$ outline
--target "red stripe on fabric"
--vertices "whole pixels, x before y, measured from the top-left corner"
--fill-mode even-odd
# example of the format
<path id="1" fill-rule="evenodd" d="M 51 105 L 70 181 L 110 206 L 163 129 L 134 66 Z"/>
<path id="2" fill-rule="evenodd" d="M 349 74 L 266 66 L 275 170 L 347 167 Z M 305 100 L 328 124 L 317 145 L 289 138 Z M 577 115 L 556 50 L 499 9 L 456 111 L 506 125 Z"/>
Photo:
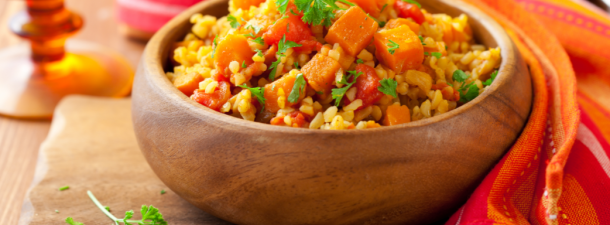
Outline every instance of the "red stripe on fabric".
<path id="1" fill-rule="evenodd" d="M 120 20 L 128 25 L 141 30 L 151 32 L 155 32 L 159 29 L 166 23 L 174 17 L 170 16 L 165 16 L 156 14 L 152 14 L 149 12 L 142 11 L 125 8 L 119 6 L 117 12 L 118 10 L 118 16 Z"/>
<path id="2" fill-rule="evenodd" d="M 545 2 L 538 1 L 534 0 L 515 0 L 518 2 L 525 5 L 525 9 L 531 13 L 542 16 L 549 17 L 557 21 L 559 21 L 584 29 L 586 29 L 599 34 L 610 38 L 610 26 L 603 23 L 601 23 L 597 20 L 588 16 L 572 10 L 567 8 Z"/>

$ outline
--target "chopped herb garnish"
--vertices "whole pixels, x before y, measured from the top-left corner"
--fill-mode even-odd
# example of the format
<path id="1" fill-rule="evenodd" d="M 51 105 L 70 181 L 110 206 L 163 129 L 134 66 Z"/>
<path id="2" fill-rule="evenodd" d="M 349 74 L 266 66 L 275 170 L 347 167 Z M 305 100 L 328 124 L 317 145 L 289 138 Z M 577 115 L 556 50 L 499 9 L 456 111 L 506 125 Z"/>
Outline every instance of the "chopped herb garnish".
<path id="1" fill-rule="evenodd" d="M 300 97 L 300 93 L 304 91 L 306 86 L 306 82 L 302 73 L 299 73 L 296 78 L 294 85 L 291 92 L 288 97 L 288 101 L 292 103 L 296 103 L 299 99 Z"/>
<path id="2" fill-rule="evenodd" d="M 230 26 L 235 29 L 239 27 L 241 25 L 233 15 L 229 15 L 227 18 L 227 19 L 230 23 Z"/>
<path id="3" fill-rule="evenodd" d="M 218 35 L 217 37 L 216 35 L 213 41 L 213 49 L 212 53 L 211 58 L 214 59 L 214 57 L 217 45 L 218 45 L 217 42 Z"/>
<path id="4" fill-rule="evenodd" d="M 246 61 L 243 61 L 241 65 L 242 68 L 247 68 Z"/>
<path id="5" fill-rule="evenodd" d="M 165 190 L 161 190 L 160 194 L 165 194 L 167 192 Z"/>
<path id="6" fill-rule="evenodd" d="M 380 13 L 384 11 L 384 10 L 387 6 L 389 4 L 384 4 L 380 11 Z"/>
<path id="7" fill-rule="evenodd" d="M 453 79 L 456 81 L 460 82 L 464 82 L 465 80 L 469 78 L 469 74 L 468 76 L 464 71 L 460 70 L 455 70 L 453 74 Z"/>
<path id="8" fill-rule="evenodd" d="M 264 56 L 261 50 L 258 49 L 254 50 L 258 53 L 255 55 L 262 57 Z"/>
<path id="9" fill-rule="evenodd" d="M 323 95 L 325 93 L 322 91 L 317 91 L 316 93 L 319 95 Z"/>
<path id="10" fill-rule="evenodd" d="M 296 43 L 291 41 L 286 41 L 286 36 L 285 34 L 278 44 L 278 49 L 277 54 L 281 54 L 286 52 L 289 48 L 296 47 L 301 47 L 302 45 Z"/>
<path id="11" fill-rule="evenodd" d="M 62 186 L 64 187 L 60 187 L 59 190 L 59 191 L 63 191 L 68 189 L 71 187 L 67 186 Z"/>
<path id="12" fill-rule="evenodd" d="M 303 13 L 302 21 L 309 24 L 314 25 L 319 25 L 321 24 L 327 27 L 331 25 L 331 20 L 335 17 L 334 10 L 343 10 L 336 5 L 336 1 L 344 3 L 351 6 L 355 6 L 354 4 L 345 0 L 297 0 L 293 2 L 297 7 L 297 9 Z M 288 4 L 289 0 L 276 0 L 276 5 L 278 5 L 278 9 L 281 13 L 285 13 L 287 4 Z"/>
<path id="13" fill-rule="evenodd" d="M 491 73 L 493 74 L 489 75 L 492 77 L 488 79 L 484 82 L 482 83 L 486 86 L 490 86 L 495 79 L 497 75 L 498 71 L 497 70 Z"/>
<path id="14" fill-rule="evenodd" d="M 269 69 L 273 69 L 272 70 L 269 75 L 269 79 L 272 83 L 275 79 L 275 78 L 277 67 L 279 64 L 280 62 L 281 64 L 281 59 L 279 58 L 274 62 L 273 62 L 271 66 L 270 65 Z"/>
<path id="15" fill-rule="evenodd" d="M 442 57 L 442 53 L 438 52 L 433 52 L 427 53 L 429 52 L 425 52 L 423 53 L 427 56 L 430 55 L 436 57 L 438 59 L 440 59 Z"/>
<path id="16" fill-rule="evenodd" d="M 362 59 L 358 59 L 356 60 L 357 64 L 363 64 L 364 63 Z"/>
<path id="17" fill-rule="evenodd" d="M 448 46 L 446 44 L 445 46 L 445 50 L 448 50 Z"/>
<path id="18" fill-rule="evenodd" d="M 470 101 L 477 97 L 479 94 L 479 89 L 477 85 L 472 83 L 468 84 L 470 85 L 464 86 L 468 89 L 464 95 L 463 91 L 460 91 L 460 102 L 465 103 Z M 463 90 L 463 88 L 459 88 L 462 90 Z"/>
<path id="19" fill-rule="evenodd" d="M 387 79 L 387 78 L 380 81 L 381 85 L 381 86 L 378 87 L 378 90 L 385 94 L 393 96 L 395 98 L 397 98 L 396 89 L 397 85 L 398 85 L 397 81 L 396 81 L 392 79 Z"/>
<path id="20" fill-rule="evenodd" d="M 255 38 L 256 37 L 255 34 L 251 33 L 247 33 L 249 34 L 244 34 L 244 36 L 249 37 Z"/>
<path id="21" fill-rule="evenodd" d="M 287 8 L 287 6 L 290 1 L 288 0 L 276 0 L 275 3 L 277 5 L 277 9 L 282 13 L 286 13 L 285 12 Z"/>
<path id="22" fill-rule="evenodd" d="M 426 44 L 424 42 L 424 38 L 422 36 L 418 36 L 418 38 L 419 38 L 422 45 L 425 46 Z"/>
<path id="23" fill-rule="evenodd" d="M 254 34 L 258 34 L 262 28 L 263 27 L 258 27 L 251 25 L 249 25 L 245 28 L 247 29 L 251 29 L 256 33 Z"/>
<path id="24" fill-rule="evenodd" d="M 389 47 L 388 50 L 392 55 L 396 52 L 394 51 L 400 47 L 396 42 L 395 42 L 391 40 L 388 41 L 391 42 L 386 45 Z"/>
<path id="25" fill-rule="evenodd" d="M 296 69 L 300 69 L 299 64 L 298 62 L 294 62 L 293 67 Z"/>
<path id="26" fill-rule="evenodd" d="M 103 207 L 107 210 L 106 211 L 110 212 L 110 207 L 109 206 L 105 206 Z"/>
<path id="27" fill-rule="evenodd" d="M 401 0 L 408 3 L 417 5 L 419 9 L 420 8 L 422 7 L 421 4 L 414 0 Z"/>
<path id="28" fill-rule="evenodd" d="M 251 94 L 251 96 L 256 97 L 261 106 L 265 107 L 265 100 L 266 100 L 264 96 L 264 87 L 259 87 L 251 88 L 247 86 L 244 84 L 237 86 L 239 87 L 250 90 Z"/>
<path id="29" fill-rule="evenodd" d="M 252 41 L 256 43 L 258 44 L 263 45 L 265 44 L 265 43 L 263 38 L 261 37 L 257 37 L 257 38 Z"/>
<path id="30" fill-rule="evenodd" d="M 387 22 L 382 21 L 378 21 L 379 27 L 383 27 L 382 28 L 386 25 Z"/>
<path id="31" fill-rule="evenodd" d="M 142 219 L 138 220 L 131 220 L 134 214 L 133 210 L 125 212 L 125 217 L 122 219 L 117 218 L 113 215 L 96 199 L 90 191 L 87 191 L 87 193 L 96 206 L 107 216 L 116 224 L 123 223 L 127 225 L 134 224 L 145 225 L 143 224 L 156 225 L 167 225 L 168 223 L 163 219 L 163 215 L 159 211 L 159 210 L 151 205 L 149 206 L 143 205 L 141 209 Z M 71 225 L 85 225 L 79 222 L 75 222 L 72 217 L 68 217 L 65 222 Z"/>
<path id="32" fill-rule="evenodd" d="M 332 89 L 332 97 L 335 101 L 335 106 L 339 107 L 342 101 L 342 99 L 346 92 L 356 83 L 357 79 L 361 74 L 362 76 L 362 72 L 355 73 L 357 72 L 355 71 L 347 71 L 350 75 L 347 77 L 343 76 L 343 78 L 337 83 L 344 84 L 347 86 L 340 88 L 336 88 Z M 353 76 L 352 82 L 348 82 Z"/>
<path id="33" fill-rule="evenodd" d="M 77 222 L 74 221 L 73 218 L 69 217 L 64 221 L 67 223 L 71 225 L 84 225 L 83 223 Z"/>
<path id="34" fill-rule="evenodd" d="M 297 13 L 293 11 L 293 8 L 292 10 L 291 8 L 290 13 L 296 16 L 298 16 L 298 14 Z"/>

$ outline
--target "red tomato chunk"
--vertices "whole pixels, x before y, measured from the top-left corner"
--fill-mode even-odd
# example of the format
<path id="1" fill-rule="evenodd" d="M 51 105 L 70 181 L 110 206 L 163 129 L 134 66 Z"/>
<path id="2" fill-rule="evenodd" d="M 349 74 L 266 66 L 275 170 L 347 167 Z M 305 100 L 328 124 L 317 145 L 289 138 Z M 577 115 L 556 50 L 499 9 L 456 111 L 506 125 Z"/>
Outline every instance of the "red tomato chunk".
<path id="1" fill-rule="evenodd" d="M 399 13 L 399 17 L 406 18 L 411 18 L 417 23 L 421 25 L 425 21 L 425 17 L 418 6 L 414 4 L 407 3 L 400 0 L 397 0 L 395 4 L 395 8 Z"/>
<path id="2" fill-rule="evenodd" d="M 356 68 L 356 73 L 362 73 L 356 81 L 355 86 L 357 88 L 356 97 L 355 99 L 360 99 L 363 101 L 363 105 L 359 109 L 367 107 L 374 104 L 382 98 L 385 95 L 377 89 L 381 86 L 380 81 L 381 80 L 374 69 L 368 65 L 360 64 Z M 346 105 L 352 102 L 345 98 L 346 104 Z"/>
<path id="3" fill-rule="evenodd" d="M 220 81 L 217 89 L 211 94 L 207 94 L 204 90 L 196 90 L 190 98 L 197 102 L 214 110 L 219 111 L 222 106 L 228 101 L 231 96 L 230 85 L 228 82 Z"/>

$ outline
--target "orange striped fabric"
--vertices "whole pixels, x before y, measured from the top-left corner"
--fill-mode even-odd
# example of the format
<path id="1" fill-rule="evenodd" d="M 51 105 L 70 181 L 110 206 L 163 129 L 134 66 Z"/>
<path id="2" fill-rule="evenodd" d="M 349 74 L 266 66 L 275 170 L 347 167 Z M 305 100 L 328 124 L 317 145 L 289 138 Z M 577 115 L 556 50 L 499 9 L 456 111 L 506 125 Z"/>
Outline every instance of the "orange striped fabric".
<path id="1" fill-rule="evenodd" d="M 463 207 L 451 217 L 447 224 L 608 224 L 610 220 L 610 136 L 610 16 L 582 0 L 464 0 L 484 10 L 505 28 L 523 55 L 531 71 L 535 94 L 533 110 L 525 129 L 512 148 L 488 175 Z"/>

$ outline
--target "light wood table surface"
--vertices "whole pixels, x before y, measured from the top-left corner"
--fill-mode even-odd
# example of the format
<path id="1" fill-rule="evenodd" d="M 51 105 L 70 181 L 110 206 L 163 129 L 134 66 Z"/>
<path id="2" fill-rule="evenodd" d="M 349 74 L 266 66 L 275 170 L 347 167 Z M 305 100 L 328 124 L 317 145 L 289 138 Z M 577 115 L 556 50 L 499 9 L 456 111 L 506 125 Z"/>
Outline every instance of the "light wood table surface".
<path id="1" fill-rule="evenodd" d="M 33 178 L 40 145 L 47 135 L 50 127 L 51 120 L 43 120 L 33 121 L 12 119 L 0 116 L 0 224 L 17 224 L 20 214 L 23 200 Z M 85 21 L 85 26 L 73 39 L 97 43 L 116 51 L 124 56 L 135 68 L 142 52 L 145 44 L 127 39 L 118 30 L 117 16 L 115 12 L 115 0 L 66 0 L 67 7 L 81 14 Z M 0 0 L 0 49 L 8 46 L 17 44 L 24 41 L 11 33 L 8 26 L 11 17 L 17 12 L 25 8 L 25 0 Z"/>

